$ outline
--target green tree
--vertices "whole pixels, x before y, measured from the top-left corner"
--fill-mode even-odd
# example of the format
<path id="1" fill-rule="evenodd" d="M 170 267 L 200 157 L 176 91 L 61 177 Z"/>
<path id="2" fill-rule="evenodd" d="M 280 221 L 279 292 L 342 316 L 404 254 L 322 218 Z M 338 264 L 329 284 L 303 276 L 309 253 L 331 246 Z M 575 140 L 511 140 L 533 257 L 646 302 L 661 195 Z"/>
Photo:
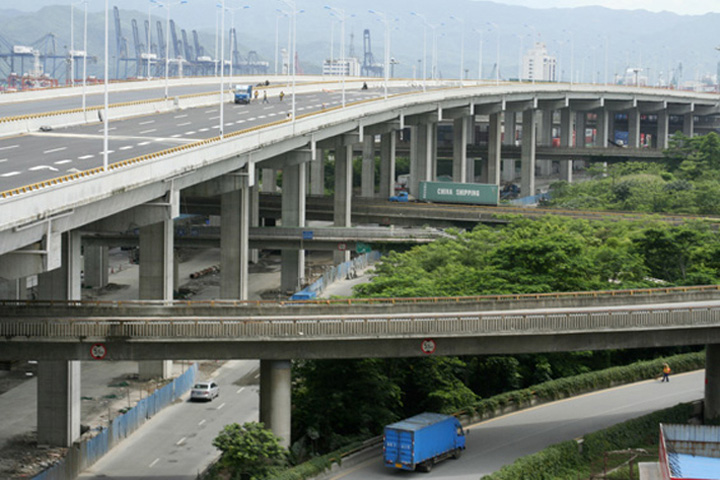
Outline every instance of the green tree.
<path id="1" fill-rule="evenodd" d="M 234 423 L 226 426 L 213 441 L 213 445 L 222 451 L 221 463 L 236 476 L 243 480 L 259 480 L 264 479 L 274 466 L 280 466 L 286 463 L 287 453 L 285 449 L 280 446 L 279 439 L 261 423 L 249 422 L 241 425 Z"/>

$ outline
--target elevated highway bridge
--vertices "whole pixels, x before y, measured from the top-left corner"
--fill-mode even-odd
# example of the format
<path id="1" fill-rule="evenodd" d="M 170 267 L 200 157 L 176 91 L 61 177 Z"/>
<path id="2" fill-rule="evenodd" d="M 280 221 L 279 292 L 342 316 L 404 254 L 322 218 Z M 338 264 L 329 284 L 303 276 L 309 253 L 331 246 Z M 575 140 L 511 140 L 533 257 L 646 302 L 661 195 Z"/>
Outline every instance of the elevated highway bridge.
<path id="1" fill-rule="evenodd" d="M 259 225 L 259 191 L 281 192 L 281 224 L 285 228 L 305 229 L 307 193 L 324 194 L 325 158 L 334 158 L 333 226 L 340 228 L 352 227 L 352 158 L 362 150 L 363 165 L 361 198 L 387 197 L 393 190 L 397 141 L 410 142 L 410 194 L 416 194 L 420 182 L 436 178 L 438 123 L 452 122 L 454 181 L 464 182 L 477 177 L 499 185 L 503 173 L 515 172 L 515 159 L 503 159 L 502 151 L 520 135 L 521 191 L 534 195 L 536 166 L 544 169 L 537 150 L 551 145 L 554 130 L 559 130 L 562 149 L 588 148 L 573 142 L 585 128 L 592 113 L 598 132 L 595 147 L 606 148 L 616 129 L 615 113 L 626 114 L 630 149 L 638 149 L 647 114 L 656 115 L 654 148 L 664 149 L 675 125 L 669 118 L 681 116 L 683 132 L 692 136 L 696 117 L 720 114 L 720 106 L 716 95 L 655 89 L 594 85 L 437 83 L 425 92 L 406 82 L 392 82 L 387 99 L 376 80 L 364 91 L 360 80 L 348 82 L 348 103 L 344 107 L 338 82 L 299 86 L 294 116 L 288 96 L 245 106 L 232 104 L 211 93 L 119 104 L 111 110 L 109 147 L 105 152 L 97 108 L 11 118 L 0 122 L 0 186 L 0 276 L 5 279 L 2 297 L 18 298 L 24 293 L 11 288 L 15 280 L 38 274 L 38 298 L 49 301 L 80 300 L 82 262 L 86 279 L 102 271 L 106 246 L 89 245 L 82 251 L 83 237 L 138 230 L 141 255 L 139 285 L 141 300 L 170 301 L 173 290 L 174 223 L 186 198 L 217 197 L 220 205 L 221 299 L 247 299 L 248 262 L 253 260 L 249 227 Z M 16 357 L 32 344 L 45 347 L 39 371 L 42 403 L 39 407 L 39 441 L 68 446 L 77 437 L 78 359 L 87 357 L 88 345 L 105 344 L 106 354 L 149 356 L 141 365 L 141 376 L 164 375 L 168 360 L 180 354 L 169 338 L 188 340 L 185 358 L 201 355 L 241 355 L 243 344 L 260 359 L 260 351 L 276 341 L 275 356 L 261 362 L 262 416 L 283 439 L 289 439 L 289 359 L 322 351 L 344 334 L 355 335 L 348 345 L 377 346 L 409 353 L 425 336 L 436 335 L 440 352 L 452 337 L 459 353 L 506 337 L 503 350 L 519 340 L 516 331 L 531 330 L 533 339 L 516 345 L 522 349 L 607 348 L 614 342 L 627 346 L 643 336 L 658 344 L 715 344 L 715 305 L 657 309 L 643 306 L 638 314 L 628 306 L 620 313 L 599 310 L 546 312 L 539 324 L 531 312 L 490 317 L 475 311 L 460 313 L 429 309 L 425 319 L 385 313 L 340 319 L 339 309 L 322 318 L 277 316 L 262 320 L 243 315 L 223 321 L 208 317 L 157 320 L 153 317 L 61 320 L 50 303 L 49 315 L 40 321 L 15 310 L 2 310 L 3 352 Z M 283 250 L 281 289 L 292 289 L 304 272 L 304 250 Z M 466 151 L 478 121 L 488 125 L 488 156 L 476 173 Z M 572 181 L 572 157 L 560 161 L 561 178 Z M 379 188 L 375 189 L 375 154 L 380 153 Z M 348 260 L 348 250 L 335 251 L 335 262 Z M 711 367 L 708 392 L 716 392 L 716 381 Z M 226 350 L 207 349 L 224 343 Z M 710 399 L 711 412 L 720 401 Z M 308 331 L 317 340 L 306 342 Z M 91 351 L 100 358 L 102 347 Z M 56 418 L 70 419 L 58 426 Z M 709 359 L 717 353 L 711 345 Z M 358 356 L 360 348 L 347 350 Z"/>

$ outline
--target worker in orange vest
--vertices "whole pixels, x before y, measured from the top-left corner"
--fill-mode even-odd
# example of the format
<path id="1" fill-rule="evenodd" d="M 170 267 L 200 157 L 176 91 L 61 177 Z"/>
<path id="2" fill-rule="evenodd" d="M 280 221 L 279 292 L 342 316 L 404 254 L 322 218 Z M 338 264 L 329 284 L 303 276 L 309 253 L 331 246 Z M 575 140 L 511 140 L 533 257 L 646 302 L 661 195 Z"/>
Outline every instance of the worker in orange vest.
<path id="1" fill-rule="evenodd" d="M 663 377 L 661 381 L 662 382 L 669 382 L 669 374 L 671 373 L 671 369 L 667 363 L 664 363 L 663 366 Z"/>

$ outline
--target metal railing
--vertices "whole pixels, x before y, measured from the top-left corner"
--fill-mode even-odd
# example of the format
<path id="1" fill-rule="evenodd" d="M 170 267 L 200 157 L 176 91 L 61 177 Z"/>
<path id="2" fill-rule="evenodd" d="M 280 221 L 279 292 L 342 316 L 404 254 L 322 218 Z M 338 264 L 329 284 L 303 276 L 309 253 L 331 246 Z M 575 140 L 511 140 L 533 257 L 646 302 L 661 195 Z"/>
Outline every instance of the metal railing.
<path id="1" fill-rule="evenodd" d="M 233 340 L 322 339 L 394 338 L 412 336 L 473 336 L 586 333 L 597 331 L 611 331 L 720 326 L 720 301 L 702 306 L 644 306 L 595 309 L 554 309 L 546 313 L 541 311 L 507 312 L 434 313 L 353 315 L 166 318 L 155 317 L 39 320 L 11 318 L 0 320 L 0 337 L 46 338 L 57 340 L 72 338 L 111 338 L 115 337 L 157 339 L 229 339 Z"/>

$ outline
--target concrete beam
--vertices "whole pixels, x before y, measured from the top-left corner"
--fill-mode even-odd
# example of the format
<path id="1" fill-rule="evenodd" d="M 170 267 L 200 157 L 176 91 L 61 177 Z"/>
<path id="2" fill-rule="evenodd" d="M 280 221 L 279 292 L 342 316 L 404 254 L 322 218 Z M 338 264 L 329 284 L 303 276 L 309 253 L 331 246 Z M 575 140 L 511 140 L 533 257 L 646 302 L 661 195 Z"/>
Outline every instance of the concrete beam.
<path id="1" fill-rule="evenodd" d="M 537 110 L 527 110 L 523 112 L 522 127 L 522 141 L 521 164 L 521 196 L 531 196 L 535 194 L 536 134 Z"/>
<path id="2" fill-rule="evenodd" d="M 283 171 L 282 200 L 282 227 L 304 227 L 306 223 L 305 215 L 306 209 L 306 167 L 300 163 L 287 167 Z M 305 259 L 304 250 L 282 250 L 281 279 L 281 291 L 295 291 L 304 275 L 305 269 Z"/>
<path id="3" fill-rule="evenodd" d="M 81 236 L 79 231 L 72 231 L 62 234 L 62 264 L 57 268 L 49 271 L 38 276 L 38 298 L 42 300 L 81 300 L 81 273 L 82 267 L 81 244 Z"/>
<path id="4" fill-rule="evenodd" d="M 487 170 L 488 172 L 487 182 L 491 184 L 500 185 L 501 165 L 502 137 L 501 113 L 496 113 L 491 115 L 490 115 L 488 147 L 489 148 L 487 164 L 488 166 Z"/>
<path id="5" fill-rule="evenodd" d="M 396 141 L 397 135 L 395 130 L 381 135 L 380 152 L 381 161 L 380 164 L 380 173 L 379 198 L 386 198 L 395 194 L 395 182 L 396 174 L 395 170 L 396 148 Z"/>
<path id="6" fill-rule="evenodd" d="M 220 242 L 222 268 L 221 272 L 220 299 L 244 300 L 248 299 L 248 267 L 249 257 L 250 189 L 246 182 L 245 187 L 238 190 L 221 195 L 221 219 Z"/>
<path id="7" fill-rule="evenodd" d="M 454 182 L 465 183 L 468 181 L 467 170 L 467 152 L 469 116 L 457 117 L 453 122 L 453 164 L 452 177 Z"/>
<path id="8" fill-rule="evenodd" d="M 65 447 L 71 447 L 80 436 L 81 406 L 80 395 L 81 387 L 81 366 L 79 361 L 39 361 L 38 366 L 37 391 L 37 441 L 39 445 L 45 445 Z"/>
<path id="9" fill-rule="evenodd" d="M 374 135 L 364 135 L 362 155 L 361 184 L 361 197 L 367 198 L 371 198 L 375 197 L 375 139 Z"/>
<path id="10" fill-rule="evenodd" d="M 291 362 L 287 360 L 261 360 L 260 365 L 260 421 L 280 439 L 280 445 L 289 449 L 291 437 Z"/>
<path id="11" fill-rule="evenodd" d="M 610 101 L 606 102 L 604 98 L 600 97 L 602 98 L 590 100 L 569 100 L 569 107 L 574 111 L 590 111 L 605 107 L 607 103 L 611 103 Z"/>

